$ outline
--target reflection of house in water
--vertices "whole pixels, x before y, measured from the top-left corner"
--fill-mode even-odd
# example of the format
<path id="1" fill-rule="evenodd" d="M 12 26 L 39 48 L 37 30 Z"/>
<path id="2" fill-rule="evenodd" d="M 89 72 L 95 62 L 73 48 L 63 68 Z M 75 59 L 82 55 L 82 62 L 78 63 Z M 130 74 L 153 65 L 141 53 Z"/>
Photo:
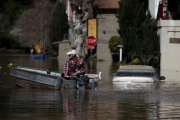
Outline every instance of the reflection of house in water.
<path id="1" fill-rule="evenodd" d="M 87 69 L 86 73 L 91 74 L 96 74 L 97 72 L 97 62 L 94 62 L 91 60 L 87 61 L 86 62 Z"/>
<path id="2" fill-rule="evenodd" d="M 149 0 L 149 9 L 152 15 L 156 20 L 157 18 L 157 24 L 159 28 L 158 34 L 160 35 L 160 42 L 161 62 L 161 75 L 166 77 L 166 80 L 180 80 L 180 73 L 179 75 L 180 69 L 180 61 L 179 63 L 180 57 L 180 0 Z"/>
<path id="3" fill-rule="evenodd" d="M 66 120 L 75 119 L 73 118 L 79 119 L 83 119 L 83 120 L 91 117 L 92 119 L 96 119 L 97 113 L 96 111 L 97 103 L 96 99 L 95 99 L 91 96 L 89 92 L 81 91 L 82 90 L 78 91 L 67 90 L 62 92 L 63 100 L 63 109 L 64 117 Z"/>
<path id="4" fill-rule="evenodd" d="M 117 109 L 118 105 L 117 104 L 117 100 L 110 97 L 109 97 L 108 93 L 104 93 L 106 94 L 96 91 L 64 91 L 62 95 L 63 95 L 63 105 L 64 119 L 69 120 L 75 119 L 84 120 L 88 119 L 89 120 L 97 120 L 102 119 L 104 118 L 105 120 L 108 119 L 117 119 L 118 114 Z"/>
<path id="5" fill-rule="evenodd" d="M 33 117 L 37 119 L 47 119 L 47 116 L 54 116 L 60 111 L 62 111 L 62 108 L 56 106 L 61 106 L 62 102 L 59 102 L 60 99 L 61 101 L 61 94 L 57 91 L 50 91 L 43 89 L 32 89 L 20 88 L 16 88 L 10 97 L 10 107 L 8 107 L 10 111 L 8 113 L 7 111 L 9 119 L 13 119 L 19 117 L 19 119 L 22 118 L 26 117 L 27 118 Z"/>

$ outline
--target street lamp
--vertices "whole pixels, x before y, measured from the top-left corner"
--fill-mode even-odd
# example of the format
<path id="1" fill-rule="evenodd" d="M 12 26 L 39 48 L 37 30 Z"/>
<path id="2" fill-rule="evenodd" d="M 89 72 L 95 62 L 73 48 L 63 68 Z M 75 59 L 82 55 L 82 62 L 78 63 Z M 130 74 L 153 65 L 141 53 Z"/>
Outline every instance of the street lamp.
<path id="1" fill-rule="evenodd" d="M 119 55 L 119 61 L 122 62 L 122 50 L 123 46 L 121 45 L 119 45 L 116 47 L 120 48 Z"/>

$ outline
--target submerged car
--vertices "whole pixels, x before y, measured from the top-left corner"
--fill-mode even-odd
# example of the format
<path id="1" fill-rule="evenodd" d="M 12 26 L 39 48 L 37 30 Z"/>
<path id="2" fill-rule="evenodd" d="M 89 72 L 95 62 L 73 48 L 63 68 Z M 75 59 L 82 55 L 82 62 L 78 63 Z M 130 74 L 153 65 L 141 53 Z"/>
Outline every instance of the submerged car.
<path id="1" fill-rule="evenodd" d="M 152 66 L 140 65 L 128 65 L 124 66 L 120 66 L 116 73 L 113 73 L 112 76 L 113 80 L 111 81 L 116 82 L 132 82 L 132 83 L 134 82 L 137 83 L 135 82 L 142 83 L 140 82 L 145 83 L 149 83 L 158 82 L 162 80 L 165 80 L 165 77 L 163 76 L 159 77 L 156 71 Z"/>

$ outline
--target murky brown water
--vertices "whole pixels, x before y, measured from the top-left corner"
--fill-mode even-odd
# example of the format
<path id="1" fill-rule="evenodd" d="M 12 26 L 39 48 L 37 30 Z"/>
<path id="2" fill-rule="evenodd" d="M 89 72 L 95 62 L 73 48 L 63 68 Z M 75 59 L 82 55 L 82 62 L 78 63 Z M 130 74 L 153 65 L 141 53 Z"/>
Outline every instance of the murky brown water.
<path id="1" fill-rule="evenodd" d="M 62 91 L 33 89 L 21 88 L 17 87 L 9 74 L 9 71 L 6 65 L 10 62 L 20 66 L 42 69 L 46 69 L 50 68 L 54 71 L 62 72 L 62 68 L 57 67 L 61 66 L 56 58 L 52 58 L 43 60 L 34 60 L 30 59 L 30 55 L 16 54 L 4 54 L 0 53 L 0 120 L 33 120 L 31 119 L 40 120 L 50 120 L 54 119 L 65 120 L 129 120 L 145 120 L 168 119 L 180 119 L 180 81 L 170 81 L 166 80 L 165 82 L 153 84 L 132 84 L 128 83 L 120 84 L 117 82 L 112 83 L 111 78 L 111 73 L 116 71 L 119 66 L 115 63 L 111 63 L 110 61 L 99 62 L 89 61 L 87 63 L 88 69 L 87 73 L 96 73 L 102 70 L 102 79 L 97 89 L 93 90 L 87 90 L 83 91 L 73 90 Z"/>

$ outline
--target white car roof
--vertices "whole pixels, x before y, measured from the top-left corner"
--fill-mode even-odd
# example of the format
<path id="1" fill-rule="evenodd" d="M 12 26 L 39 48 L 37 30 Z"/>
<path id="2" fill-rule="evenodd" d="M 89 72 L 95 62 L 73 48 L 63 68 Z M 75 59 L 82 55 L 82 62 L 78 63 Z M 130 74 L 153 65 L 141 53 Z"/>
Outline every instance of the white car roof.
<path id="1" fill-rule="evenodd" d="M 117 71 L 121 72 L 119 71 L 126 72 L 155 72 L 155 70 L 152 66 L 142 65 L 126 65 L 124 66 L 120 66 L 118 70 L 116 71 L 119 72 Z"/>

